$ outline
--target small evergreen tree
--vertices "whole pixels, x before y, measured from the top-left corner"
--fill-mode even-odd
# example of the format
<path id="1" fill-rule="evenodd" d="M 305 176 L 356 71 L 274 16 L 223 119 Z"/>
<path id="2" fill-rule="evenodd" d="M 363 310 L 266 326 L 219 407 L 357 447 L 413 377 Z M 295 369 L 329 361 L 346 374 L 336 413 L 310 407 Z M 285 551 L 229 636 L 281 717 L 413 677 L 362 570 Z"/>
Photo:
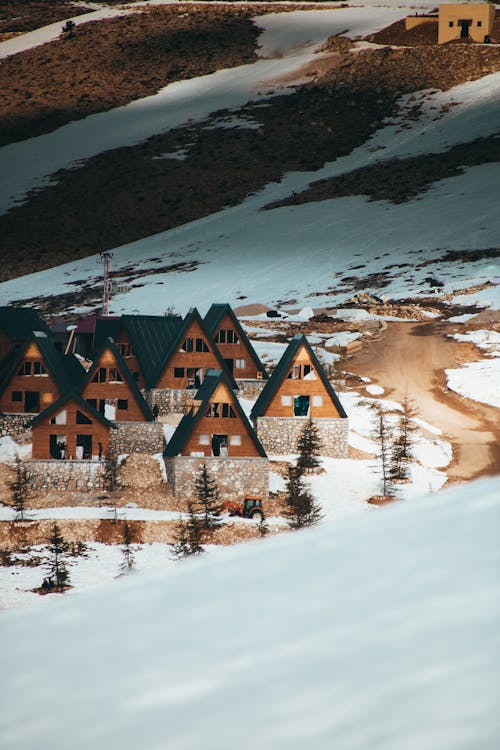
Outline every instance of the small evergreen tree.
<path id="1" fill-rule="evenodd" d="M 373 435 L 378 444 L 378 459 L 377 466 L 381 479 L 381 488 L 383 496 L 393 494 L 394 488 L 391 482 L 391 461 L 392 439 L 392 431 L 388 422 L 387 417 L 380 406 L 377 404 L 372 407 L 376 413 L 374 426 Z"/>
<path id="2" fill-rule="evenodd" d="M 322 443 L 317 426 L 310 417 L 305 424 L 299 436 L 297 443 L 297 451 L 299 454 L 297 465 L 302 471 L 311 472 L 320 465 L 319 457 Z"/>
<path id="3" fill-rule="evenodd" d="M 261 518 L 258 528 L 259 534 L 262 537 L 266 537 L 269 533 L 269 527 L 266 520 L 262 517 Z"/>
<path id="4" fill-rule="evenodd" d="M 175 542 L 173 546 L 173 556 L 178 559 L 203 553 L 204 549 L 201 543 L 203 530 L 203 521 L 197 516 L 191 503 L 188 503 L 188 518 L 180 521 L 177 525 L 175 537 Z"/>
<path id="5" fill-rule="evenodd" d="M 418 415 L 418 410 L 413 400 L 409 398 L 408 394 L 406 391 L 402 404 L 402 413 L 399 419 L 396 436 L 393 443 L 391 451 L 391 460 L 390 475 L 395 479 L 407 479 L 409 475 L 410 465 L 413 455 L 413 447 L 415 442 L 414 433 L 416 426 L 414 419 Z"/>
<path id="6" fill-rule="evenodd" d="M 316 524 L 324 517 L 320 507 L 315 500 L 304 480 L 302 472 L 299 467 L 289 466 L 286 488 L 286 499 L 287 507 L 285 514 L 289 520 L 289 524 L 292 529 L 298 529 Z"/>
<path id="7" fill-rule="evenodd" d="M 70 554 L 70 547 L 62 535 L 56 522 L 54 524 L 48 547 L 49 556 L 45 565 L 49 580 L 53 583 L 56 590 L 61 591 L 70 584 L 67 559 Z"/>
<path id="8" fill-rule="evenodd" d="M 14 471 L 15 471 L 15 476 L 8 484 L 11 494 L 11 505 L 16 513 L 16 521 L 22 521 L 28 520 L 27 515 L 27 510 L 29 490 L 29 484 L 27 476 L 26 466 L 20 459 L 18 455 L 16 455 Z"/>
<path id="9" fill-rule="evenodd" d="M 222 511 L 222 505 L 220 502 L 219 491 L 215 479 L 211 477 L 208 471 L 206 463 L 204 461 L 198 477 L 196 477 L 194 484 L 194 494 L 203 516 L 203 527 L 208 530 L 218 527 L 222 522 L 219 517 Z"/>
<path id="10" fill-rule="evenodd" d="M 120 567 L 121 572 L 126 573 L 132 570 L 135 566 L 135 557 L 131 546 L 134 541 L 135 534 L 126 520 L 123 526 L 123 539 L 122 554 L 123 558 Z"/>

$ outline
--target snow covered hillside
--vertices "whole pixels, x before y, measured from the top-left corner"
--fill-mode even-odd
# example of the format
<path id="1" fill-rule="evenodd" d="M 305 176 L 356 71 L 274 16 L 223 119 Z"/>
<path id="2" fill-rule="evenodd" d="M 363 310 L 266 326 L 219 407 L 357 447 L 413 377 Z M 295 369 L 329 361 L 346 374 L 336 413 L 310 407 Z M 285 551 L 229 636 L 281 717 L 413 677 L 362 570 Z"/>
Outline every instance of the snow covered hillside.
<path id="1" fill-rule="evenodd" d="M 0 731 L 3 746 L 12 750 L 114 748 L 159 750 L 168 746 L 178 750 L 252 748 L 275 750 L 348 748 L 352 750 L 495 750 L 500 742 L 497 700 L 500 689 L 500 598 L 499 565 L 500 481 L 486 480 L 413 502 L 389 507 L 376 513 L 240 547 L 219 549 L 207 556 L 149 575 L 135 574 L 95 593 L 42 602 L 27 618 L 25 612 L 3 613 L 0 682 L 3 696 Z"/>

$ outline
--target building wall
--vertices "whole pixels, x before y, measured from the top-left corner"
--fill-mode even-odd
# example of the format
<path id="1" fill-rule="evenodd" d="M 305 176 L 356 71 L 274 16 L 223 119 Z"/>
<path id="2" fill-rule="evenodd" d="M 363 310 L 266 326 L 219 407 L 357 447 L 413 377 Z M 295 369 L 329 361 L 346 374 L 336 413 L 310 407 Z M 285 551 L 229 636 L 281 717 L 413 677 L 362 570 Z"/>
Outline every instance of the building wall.
<path id="1" fill-rule="evenodd" d="M 35 490 L 51 490 L 89 492 L 96 490 L 103 489 L 105 485 L 105 461 L 47 460 L 27 460 L 23 464 L 26 468 L 27 478 L 31 488 Z"/>
<path id="2" fill-rule="evenodd" d="M 302 395 L 310 397 L 310 408 L 309 415 L 313 418 L 339 418 L 340 414 L 331 399 L 323 382 L 316 372 L 316 379 L 305 378 L 297 379 L 285 377 L 268 407 L 265 416 L 287 417 L 294 418 L 294 396 Z M 293 364 L 304 365 L 312 365 L 309 355 L 304 346 L 300 348 Z M 322 400 L 322 405 L 314 405 L 312 396 L 320 396 Z M 289 403 L 285 405 L 282 401 L 282 396 L 287 397 Z"/>
<path id="3" fill-rule="evenodd" d="M 253 379 L 237 379 L 238 390 L 237 393 L 237 398 L 243 398 L 256 399 L 260 394 L 268 381 Z"/>
<path id="4" fill-rule="evenodd" d="M 280 455 L 293 453 L 297 453 L 297 442 L 300 435 L 308 418 L 304 417 L 283 418 L 279 417 L 257 417 L 256 422 L 256 429 L 258 437 L 267 453 Z M 349 423 L 347 418 L 329 419 L 322 419 L 318 418 L 313 420 L 318 429 L 322 442 L 321 455 L 339 458 L 348 458 L 348 443 Z"/>
<path id="5" fill-rule="evenodd" d="M 104 424 L 96 419 L 73 401 L 68 401 L 61 407 L 61 411 L 66 409 L 66 424 L 50 424 L 51 419 L 56 415 L 50 414 L 40 422 L 32 427 L 32 459 L 51 459 L 50 446 L 50 435 L 66 436 L 66 459 L 76 459 L 76 435 L 92 435 L 92 455 L 98 456 L 99 442 L 102 443 L 103 456 L 107 454 L 109 446 L 109 428 Z M 76 418 L 77 409 L 93 420 L 91 424 L 76 424 Z"/>
<path id="6" fill-rule="evenodd" d="M 165 442 L 163 432 L 163 425 L 158 423 L 132 422 L 117 423 L 117 429 L 110 432 L 110 448 L 116 455 L 133 453 L 152 454 L 163 453 L 165 446 Z"/>
<path id="7" fill-rule="evenodd" d="M 118 364 L 116 358 L 112 352 L 106 350 L 95 365 L 96 369 L 101 368 L 106 368 L 107 372 L 107 380 L 104 382 L 88 382 L 82 392 L 82 398 L 87 399 L 105 400 L 109 404 L 115 406 L 115 413 L 114 422 L 126 421 L 133 422 L 146 421 L 143 413 L 136 400 L 136 399 L 129 386 L 125 381 L 122 369 Z M 123 382 L 109 380 L 109 376 L 110 368 L 117 368 L 122 376 Z M 127 400 L 128 409 L 118 409 L 118 400 Z"/>
<path id="8" fill-rule="evenodd" d="M 174 414 L 185 414 L 192 404 L 197 389 L 190 389 L 154 388 L 149 391 L 147 395 L 147 401 L 151 409 L 156 405 L 159 410 L 159 415 Z"/>
<path id="9" fill-rule="evenodd" d="M 177 501 L 184 503 L 194 498 L 194 483 L 199 474 L 205 462 L 210 475 L 216 480 L 220 495 L 222 501 L 243 501 L 246 496 L 252 495 L 262 498 L 265 503 L 269 495 L 269 461 L 265 458 L 225 458 L 221 457 L 213 458 L 176 457 L 165 459 L 167 480 Z"/>
<path id="10" fill-rule="evenodd" d="M 216 345 L 220 353 L 223 358 L 233 360 L 233 366 L 232 373 L 235 378 L 245 378 L 249 379 L 258 377 L 257 373 L 265 371 L 263 367 L 255 358 L 248 347 L 245 341 L 239 339 L 237 343 L 223 343 L 217 342 Z M 216 331 L 214 337 L 218 334 L 221 329 L 231 331 L 239 337 L 237 330 L 230 315 L 226 314 L 223 318 Z M 245 360 L 245 368 L 237 367 L 237 360 Z"/>
<path id="11" fill-rule="evenodd" d="M 202 369 L 205 371 L 211 368 L 220 369 L 220 364 L 214 350 L 215 345 L 204 332 L 197 321 L 193 321 L 186 333 L 184 338 L 198 338 L 203 340 L 209 350 L 208 352 L 190 352 L 177 350 L 172 357 L 155 385 L 156 388 L 166 388 L 185 389 L 188 385 L 188 378 L 186 372 L 186 368 Z M 184 375 L 180 377 L 175 377 L 174 368 L 182 368 L 184 371 Z M 181 341 L 179 346 L 182 347 L 183 341 Z"/>
<path id="12" fill-rule="evenodd" d="M 34 362 L 41 362 L 43 365 L 43 358 L 36 344 L 32 343 L 28 348 L 23 359 L 19 364 L 8 386 L 0 396 L 0 411 L 13 414 L 24 413 L 24 397 L 26 392 L 38 392 L 40 395 L 40 411 L 48 407 L 61 396 L 59 389 L 49 372 L 43 375 L 16 375 L 24 362 L 30 362 L 33 369 Z M 22 393 L 22 401 L 14 401 L 12 395 L 15 390 Z M 30 413 L 34 413 L 31 408 Z"/>
<path id="13" fill-rule="evenodd" d="M 491 35 L 495 20 L 495 5 L 490 3 L 472 3 L 470 4 L 445 4 L 439 6 L 438 44 L 442 44 L 451 40 L 460 38 L 462 28 L 458 25 L 458 21 L 462 19 L 469 19 L 473 21 L 469 29 L 469 37 L 479 42 L 484 42 L 485 35 Z"/>

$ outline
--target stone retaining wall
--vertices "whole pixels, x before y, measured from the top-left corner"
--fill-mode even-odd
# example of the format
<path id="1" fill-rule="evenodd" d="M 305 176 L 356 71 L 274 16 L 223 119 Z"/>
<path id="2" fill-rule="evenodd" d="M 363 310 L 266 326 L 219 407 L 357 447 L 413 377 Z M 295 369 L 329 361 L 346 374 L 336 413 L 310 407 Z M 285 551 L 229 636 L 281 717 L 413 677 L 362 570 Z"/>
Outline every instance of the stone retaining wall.
<path id="1" fill-rule="evenodd" d="M 267 454 L 288 454 L 297 452 L 297 440 L 309 417 L 257 417 L 255 427 L 257 434 Z M 318 418 L 313 420 L 318 428 L 322 441 L 321 455 L 343 459 L 348 456 L 348 440 L 349 424 L 347 418 Z"/>
<path id="2" fill-rule="evenodd" d="M 165 446 L 163 431 L 163 425 L 159 423 L 131 422 L 116 422 L 117 430 L 110 430 L 110 449 L 118 455 L 126 453 L 128 454 L 135 453 L 152 454 L 163 453 Z"/>
<path id="3" fill-rule="evenodd" d="M 221 500 L 242 501 L 246 495 L 254 495 L 261 498 L 265 501 L 269 494 L 269 461 L 265 458 L 197 457 L 182 456 L 173 458 L 166 458 L 165 463 L 168 482 L 172 488 L 176 500 L 182 502 L 193 499 L 194 481 L 199 475 L 204 462 L 211 476 L 216 480 Z"/>
<path id="4" fill-rule="evenodd" d="M 159 415 L 164 415 L 172 413 L 178 413 L 185 414 L 188 410 L 188 406 L 196 395 L 197 389 L 152 389 L 148 392 L 147 401 L 151 409 L 157 404 L 159 411 Z"/>
<path id="5" fill-rule="evenodd" d="M 24 414 L 0 414 L 0 437 L 10 436 L 14 438 L 21 436 L 27 431 L 27 425 L 37 414 Z"/>
<path id="6" fill-rule="evenodd" d="M 254 398 L 256 399 L 260 394 L 268 381 L 259 379 L 235 379 L 239 389 L 236 393 L 236 396 L 250 399 Z"/>
<path id="7" fill-rule="evenodd" d="M 37 460 L 31 459 L 22 463 L 26 468 L 27 478 L 32 490 L 48 490 L 53 489 L 65 491 L 73 491 L 88 492 L 104 488 L 105 462 L 101 461 L 69 460 Z"/>

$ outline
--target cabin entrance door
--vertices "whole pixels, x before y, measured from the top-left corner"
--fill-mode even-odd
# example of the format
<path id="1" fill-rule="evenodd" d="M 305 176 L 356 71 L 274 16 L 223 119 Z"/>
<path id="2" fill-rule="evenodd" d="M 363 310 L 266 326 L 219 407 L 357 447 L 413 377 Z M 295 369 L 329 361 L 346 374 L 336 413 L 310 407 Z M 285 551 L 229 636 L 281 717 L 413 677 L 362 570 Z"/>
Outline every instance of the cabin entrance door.
<path id="1" fill-rule="evenodd" d="M 76 435 L 76 459 L 90 459 L 92 456 L 92 435 Z"/>
<path id="2" fill-rule="evenodd" d="M 40 410 L 40 392 L 36 391 L 25 391 L 24 409 L 25 413 L 38 413 Z"/>
<path id="3" fill-rule="evenodd" d="M 310 397 L 307 395 L 298 395 L 294 397 L 294 416 L 309 416 Z"/>
<path id="4" fill-rule="evenodd" d="M 472 24 L 472 20 L 470 19 L 462 19 L 458 21 L 458 26 L 462 27 L 461 28 L 460 38 L 462 39 L 469 38 L 469 29 Z"/>
<path id="5" fill-rule="evenodd" d="M 214 434 L 212 437 L 212 452 L 213 456 L 228 456 L 228 435 Z"/>

